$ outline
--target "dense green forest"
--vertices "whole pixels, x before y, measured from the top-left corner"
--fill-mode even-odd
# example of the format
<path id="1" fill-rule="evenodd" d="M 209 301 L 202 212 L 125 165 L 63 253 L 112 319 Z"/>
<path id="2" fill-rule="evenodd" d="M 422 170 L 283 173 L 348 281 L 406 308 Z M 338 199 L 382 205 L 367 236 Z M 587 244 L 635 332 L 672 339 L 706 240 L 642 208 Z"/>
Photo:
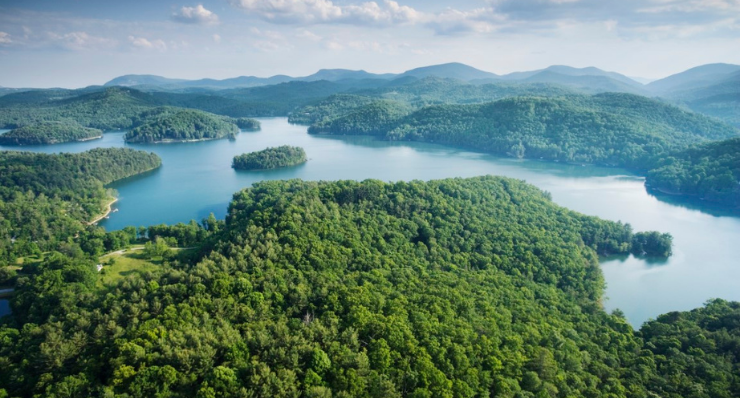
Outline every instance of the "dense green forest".
<path id="1" fill-rule="evenodd" d="M 363 106 L 343 116 L 314 124 L 308 131 L 311 133 L 348 134 L 369 134 L 392 140 L 418 140 L 466 147 L 502 155 L 569 162 L 590 163 L 628 167 L 645 170 L 651 167 L 656 158 L 674 150 L 682 149 L 696 143 L 736 136 L 739 132 L 734 128 L 700 115 L 686 112 L 658 101 L 628 94 L 600 94 L 593 96 L 575 96 L 551 98 L 531 97 L 516 97 L 485 104 L 429 106 L 407 115 L 403 106 L 386 102 L 380 112 L 376 103 Z"/>
<path id="2" fill-rule="evenodd" d="M 261 125 L 259 121 L 249 118 L 237 118 L 233 121 L 239 129 L 249 131 L 257 131 L 261 129 Z"/>
<path id="3" fill-rule="evenodd" d="M 740 207 L 740 137 L 727 140 L 712 142 L 674 153 L 662 158 L 656 168 L 648 172 L 646 183 L 649 187 L 666 193 L 692 196 L 704 200 L 733 206 Z"/>
<path id="4" fill-rule="evenodd" d="M 99 129 L 87 128 L 80 125 L 74 122 L 40 122 L 35 124 L 29 125 L 12 130 L 4 134 L 0 135 L 0 144 L 5 145 L 34 145 L 53 144 L 74 141 L 82 141 L 102 137 L 103 132 Z"/>
<path id="5" fill-rule="evenodd" d="M 232 167 L 239 170 L 250 170 L 271 169 L 298 165 L 307 162 L 306 154 L 303 148 L 285 145 L 285 146 L 267 148 L 263 150 L 235 156 L 232 163 Z"/>
<path id="6" fill-rule="evenodd" d="M 45 154 L 25 152 L 5 151 L 0 152 L 0 262 L 9 261 L 16 257 L 33 254 L 56 248 L 83 229 L 86 222 L 102 212 L 105 204 L 110 201 L 111 193 L 104 186 L 114 181 L 144 172 L 160 166 L 161 161 L 156 154 L 120 148 L 100 148 L 77 154 Z"/>
<path id="7" fill-rule="evenodd" d="M 204 140 L 224 138 L 234 138 L 239 131 L 237 125 L 229 119 L 197 110 L 170 108 L 161 108 L 153 111 L 150 115 L 146 115 L 138 126 L 127 132 L 124 138 L 127 142 L 152 143 L 179 141 Z"/>
<path id="8" fill-rule="evenodd" d="M 693 312 L 665 314 L 635 332 L 620 314 L 605 314 L 599 303 L 604 288 L 596 251 L 630 251 L 633 235 L 629 226 L 585 216 L 554 205 L 546 193 L 519 181 L 504 178 L 482 177 L 424 182 L 303 182 L 299 180 L 262 182 L 235 195 L 226 220 L 149 228 L 157 243 L 148 245 L 152 256 L 167 238 L 185 242 L 204 239 L 199 260 L 192 263 L 170 257 L 151 273 L 133 273 L 112 287 L 99 288 L 94 263 L 83 256 L 50 255 L 40 264 L 25 267 L 17 277 L 17 291 L 12 300 L 13 313 L 0 327 L 0 394 L 11 396 L 248 397 L 252 396 L 335 397 L 734 397 L 740 393 L 736 347 L 740 344 L 740 305 L 716 300 Z M 138 233 L 130 227 L 128 240 Z"/>

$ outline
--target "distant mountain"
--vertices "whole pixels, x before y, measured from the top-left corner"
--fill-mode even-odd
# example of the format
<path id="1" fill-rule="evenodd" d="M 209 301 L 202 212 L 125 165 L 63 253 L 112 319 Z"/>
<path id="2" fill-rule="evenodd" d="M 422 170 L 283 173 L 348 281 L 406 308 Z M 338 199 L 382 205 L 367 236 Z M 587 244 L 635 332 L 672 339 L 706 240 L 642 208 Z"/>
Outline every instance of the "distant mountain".
<path id="1" fill-rule="evenodd" d="M 144 85 L 169 85 L 187 82 L 187 80 L 179 79 L 174 79 L 153 75 L 143 75 L 129 74 L 131 75 L 126 75 L 115 78 L 104 84 L 106 86 L 127 86 L 125 87 Z"/>
<path id="2" fill-rule="evenodd" d="M 296 78 L 293 80 L 306 81 L 315 81 L 322 80 L 335 81 L 351 79 L 361 80 L 364 79 L 391 79 L 398 76 L 395 74 L 374 74 L 361 70 L 357 71 L 344 69 L 322 69 L 312 75 L 300 78 Z"/>
<path id="3" fill-rule="evenodd" d="M 740 127 L 740 70 L 727 76 L 717 83 L 702 87 L 672 93 L 671 99 L 678 102 L 683 103 L 693 110 L 708 115 L 718 118 L 736 126 Z"/>
<path id="4" fill-rule="evenodd" d="M 262 78 L 251 76 L 244 76 L 222 80 L 212 79 L 189 80 L 173 79 L 151 75 L 127 75 L 115 78 L 106 83 L 105 86 L 123 86 L 149 90 L 159 88 L 171 90 L 182 90 L 198 88 L 217 89 L 245 88 L 279 84 L 294 81 L 310 82 L 324 80 L 335 82 L 345 80 L 389 80 L 403 78 L 422 78 L 431 76 L 469 81 L 477 79 L 495 79 L 499 76 L 459 63 L 450 63 L 414 69 L 400 74 L 374 74 L 361 70 L 357 71 L 344 69 L 323 69 L 311 75 L 303 77 L 294 77 L 283 75 L 278 75 L 267 78 Z"/>
<path id="5" fill-rule="evenodd" d="M 539 74 L 547 72 L 545 76 L 550 75 L 553 73 L 568 76 L 600 76 L 609 78 L 631 86 L 640 87 L 642 84 L 624 75 L 614 72 L 605 71 L 595 67 L 577 68 L 561 65 L 554 65 L 544 69 L 524 72 L 516 72 L 501 76 L 502 79 L 507 80 L 525 80 Z"/>
<path id="6" fill-rule="evenodd" d="M 422 78 L 432 76 L 443 78 L 448 78 L 468 81 L 482 79 L 497 79 L 500 77 L 493 73 L 483 71 L 461 63 L 448 63 L 446 64 L 436 65 L 418 68 L 407 71 L 400 75 L 399 77 L 411 77 Z"/>
<path id="7" fill-rule="evenodd" d="M 569 75 L 563 74 L 550 70 L 545 70 L 520 81 L 530 83 L 542 83 L 557 84 L 575 88 L 589 93 L 612 92 L 620 92 L 636 94 L 645 94 L 646 92 L 639 83 L 632 81 L 629 83 L 606 76 L 602 75 Z"/>
<path id="8" fill-rule="evenodd" d="M 658 94 L 667 95 L 671 93 L 690 90 L 717 84 L 730 77 L 731 74 L 740 71 L 740 65 L 718 63 L 699 66 L 671 76 L 652 82 L 646 86 L 650 91 Z"/>

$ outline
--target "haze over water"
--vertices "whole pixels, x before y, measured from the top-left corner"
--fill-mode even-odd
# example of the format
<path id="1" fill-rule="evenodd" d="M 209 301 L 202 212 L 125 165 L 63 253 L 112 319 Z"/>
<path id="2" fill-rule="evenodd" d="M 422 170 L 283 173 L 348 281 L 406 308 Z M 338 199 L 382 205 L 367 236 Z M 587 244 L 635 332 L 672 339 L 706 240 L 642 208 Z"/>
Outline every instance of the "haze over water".
<path id="1" fill-rule="evenodd" d="M 147 145 L 131 145 L 123 143 L 123 132 L 106 133 L 103 139 L 88 142 L 21 148 L 41 152 L 80 152 L 96 147 L 129 147 L 155 152 L 163 159 L 163 165 L 159 170 L 112 184 L 119 194 L 115 212 L 101 224 L 111 231 L 124 227 L 200 220 L 212 212 L 219 218 L 224 217 L 233 193 L 261 180 L 301 178 L 305 180 L 376 179 L 387 181 L 427 180 L 454 177 L 469 177 L 490 174 L 522 179 L 552 193 L 554 202 L 573 210 L 611 220 L 630 223 L 635 231 L 656 230 L 674 235 L 674 255 L 666 261 L 658 262 L 632 257 L 602 259 L 602 267 L 607 283 L 605 306 L 607 310 L 621 309 L 633 325 L 638 326 L 647 319 L 669 311 L 693 309 L 712 297 L 740 301 L 740 268 L 737 261 L 740 238 L 740 217 L 707 209 L 699 210 L 662 201 L 646 192 L 641 178 L 619 169 L 506 159 L 433 144 L 377 141 L 370 137 L 325 137 L 308 135 L 304 126 L 289 125 L 285 118 L 261 119 L 263 131 L 240 133 L 235 141 L 223 140 L 194 143 Z M 286 144 L 301 146 L 306 150 L 310 162 L 298 167 L 266 171 L 237 172 L 230 167 L 233 156 L 243 153 Z M 0 146 L 4 150 L 17 148 Z"/>

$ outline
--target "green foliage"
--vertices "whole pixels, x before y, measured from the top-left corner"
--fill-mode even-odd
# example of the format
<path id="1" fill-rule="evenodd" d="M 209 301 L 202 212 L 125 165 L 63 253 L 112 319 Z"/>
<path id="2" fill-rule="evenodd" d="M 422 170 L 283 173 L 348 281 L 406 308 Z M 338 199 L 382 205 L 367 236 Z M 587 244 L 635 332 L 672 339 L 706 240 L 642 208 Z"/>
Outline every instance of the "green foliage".
<path id="1" fill-rule="evenodd" d="M 261 129 L 261 125 L 259 121 L 253 119 L 247 118 L 237 118 L 233 121 L 238 127 L 240 129 L 248 131 L 257 131 Z"/>
<path id="2" fill-rule="evenodd" d="M 648 172 L 646 183 L 650 188 L 673 194 L 689 195 L 704 200 L 736 207 L 740 207 L 740 137 L 728 140 L 704 144 L 696 147 L 673 153 L 661 159 L 656 168 Z"/>
<path id="3" fill-rule="evenodd" d="M 641 255 L 663 257 L 669 257 L 672 253 L 672 236 L 666 232 L 662 234 L 658 232 L 653 231 L 651 232 L 641 232 L 634 235 L 632 239 L 632 254 Z"/>
<path id="4" fill-rule="evenodd" d="M 161 159 L 155 154 L 120 148 L 100 148 L 77 154 L 48 154 L 5 151 L 0 153 L 0 260 L 10 261 L 16 257 L 30 255 L 57 248 L 59 244 L 82 232 L 86 221 L 101 213 L 103 206 L 109 202 L 111 194 L 103 185 L 161 166 Z M 97 236 L 86 240 L 93 253 L 101 249 L 106 241 Z M 83 232 L 83 238 L 89 235 Z"/>
<path id="5" fill-rule="evenodd" d="M 68 122 L 40 122 L 35 124 L 22 127 L 15 129 L 0 136 L 0 144 L 5 145 L 32 145 L 53 144 L 74 141 L 82 141 L 102 137 L 103 132 L 101 130 L 83 127 L 76 123 Z"/>
<path id="6" fill-rule="evenodd" d="M 406 115 L 410 112 L 409 108 L 400 103 L 384 100 L 380 100 L 360 107 L 342 117 L 326 121 L 313 125 L 309 129 L 309 133 L 314 134 L 318 134 L 326 132 L 343 135 L 349 134 L 358 135 L 382 135 L 391 129 L 400 118 Z"/>
<path id="7" fill-rule="evenodd" d="M 138 126 L 126 133 L 125 138 L 126 142 L 156 143 L 161 142 L 218 139 L 227 137 L 233 138 L 239 130 L 236 124 L 221 117 L 201 111 L 176 109 L 163 109 L 165 110 L 152 112 L 150 116 L 144 118 Z"/>
<path id="8" fill-rule="evenodd" d="M 691 396 L 737 396 L 736 357 L 732 356 L 740 332 L 733 323 L 739 310 L 737 304 L 710 304 L 700 316 L 690 313 L 658 318 L 636 334 L 620 315 L 607 315 L 598 304 L 604 288 L 595 250 L 616 247 L 629 251 L 632 234 L 628 226 L 578 214 L 554 205 L 545 193 L 522 182 L 504 178 L 482 177 L 410 183 L 268 181 L 236 194 L 225 224 L 203 222 L 216 239 L 212 251 L 194 264 L 166 263 L 149 273 L 133 273 L 99 293 L 93 264 L 85 259 L 52 254 L 41 264 L 24 268 L 13 303 L 13 314 L 0 329 L 0 383 L 10 396 L 86 396 L 102 390 L 108 395 L 187 397 L 249 396 L 467 397 L 486 396 L 608 397 Z M 679 319 L 680 326 L 661 326 Z"/>
<path id="9" fill-rule="evenodd" d="M 307 162 L 306 154 L 303 148 L 290 146 L 284 146 L 267 148 L 263 150 L 235 156 L 233 160 L 232 167 L 239 170 L 247 170 L 270 169 L 293 166 Z"/>
<path id="10" fill-rule="evenodd" d="M 472 148 L 503 155 L 570 162 L 591 163 L 647 169 L 661 156 L 671 151 L 708 140 L 726 138 L 738 134 L 734 128 L 653 100 L 627 94 L 602 94 L 591 97 L 577 96 L 558 98 L 518 97 L 480 105 L 444 105 L 427 107 L 403 117 L 401 112 L 377 112 L 372 104 L 341 117 L 312 126 L 309 132 L 315 133 L 379 135 L 389 140 L 413 140 L 434 142 Z"/>

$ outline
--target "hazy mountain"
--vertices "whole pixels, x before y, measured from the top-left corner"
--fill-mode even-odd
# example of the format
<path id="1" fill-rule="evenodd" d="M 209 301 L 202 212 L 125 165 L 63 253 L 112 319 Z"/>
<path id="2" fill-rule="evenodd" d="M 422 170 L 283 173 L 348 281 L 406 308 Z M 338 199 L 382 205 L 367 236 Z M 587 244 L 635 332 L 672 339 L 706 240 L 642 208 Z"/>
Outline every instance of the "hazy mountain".
<path id="1" fill-rule="evenodd" d="M 595 67 L 577 68 L 561 65 L 554 65 L 547 68 L 539 70 L 520 72 L 516 72 L 501 76 L 502 79 L 509 80 L 524 80 L 532 77 L 536 75 L 545 73 L 545 77 L 554 73 L 567 76 L 602 76 L 633 86 L 638 87 L 642 86 L 642 84 L 624 75 L 614 72 L 605 71 Z"/>
<path id="2" fill-rule="evenodd" d="M 674 92 L 685 91 L 693 89 L 715 85 L 730 77 L 734 73 L 740 71 L 740 65 L 718 63 L 716 64 L 709 64 L 696 67 L 685 71 L 653 82 L 646 86 L 652 92 L 665 95 Z"/>
<path id="3" fill-rule="evenodd" d="M 559 73 L 549 70 L 545 70 L 520 81 L 530 83 L 545 83 L 562 85 L 578 89 L 589 93 L 610 92 L 622 92 L 636 94 L 645 94 L 646 92 L 637 82 L 627 83 L 607 76 L 599 75 L 568 75 Z"/>
<path id="4" fill-rule="evenodd" d="M 482 79 L 496 79 L 500 77 L 493 73 L 483 71 L 461 63 L 448 63 L 446 64 L 436 65 L 418 68 L 407 71 L 400 75 L 399 77 L 409 77 L 407 76 L 422 78 L 432 76 L 443 78 L 449 78 L 467 81 Z"/>
<path id="5" fill-rule="evenodd" d="M 313 81 L 322 80 L 335 81 L 353 79 L 359 80 L 370 79 L 391 79 L 398 76 L 395 74 L 375 74 L 360 70 L 359 71 L 343 69 L 322 69 L 312 75 L 300 78 L 296 78 L 293 80 L 308 81 Z"/>

